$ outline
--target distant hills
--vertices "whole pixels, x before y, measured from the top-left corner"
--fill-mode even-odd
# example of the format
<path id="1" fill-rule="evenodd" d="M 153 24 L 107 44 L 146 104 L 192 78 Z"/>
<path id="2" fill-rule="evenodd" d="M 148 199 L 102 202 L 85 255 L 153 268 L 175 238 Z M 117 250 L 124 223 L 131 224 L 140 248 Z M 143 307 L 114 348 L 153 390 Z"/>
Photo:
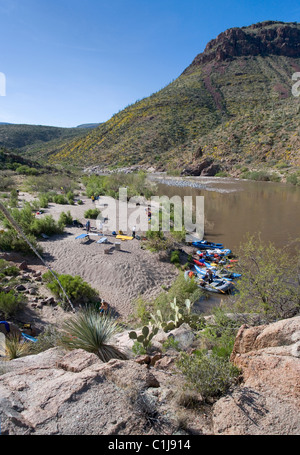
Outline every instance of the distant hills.
<path id="1" fill-rule="evenodd" d="M 76 137 L 80 137 L 86 134 L 86 128 L 67 128 L 48 126 L 38 125 L 16 124 L 0 123 L 0 147 L 6 148 L 30 157 L 33 159 L 47 159 L 48 147 L 50 147 L 50 151 L 55 150 L 62 146 L 63 146 Z"/>
<path id="2" fill-rule="evenodd" d="M 139 164 L 150 165 L 162 170 L 176 170 L 183 169 L 208 158 L 225 170 L 246 166 L 257 166 L 261 163 L 270 167 L 283 163 L 300 166 L 299 98 L 292 96 L 292 74 L 300 71 L 300 24 L 275 21 L 266 21 L 254 25 L 226 30 L 207 44 L 203 53 L 199 54 L 177 79 L 153 95 L 135 103 L 116 114 L 109 120 L 101 124 L 70 129 L 27 130 L 13 131 L 13 127 L 0 125 L 0 145 L 6 142 L 21 148 L 27 154 L 32 156 L 36 153 L 53 163 L 75 163 L 79 165 L 124 166 Z M 5 130 L 10 132 L 5 136 Z"/>
<path id="3" fill-rule="evenodd" d="M 101 124 L 99 123 L 90 123 L 86 124 L 78 125 L 77 128 L 95 128 Z"/>

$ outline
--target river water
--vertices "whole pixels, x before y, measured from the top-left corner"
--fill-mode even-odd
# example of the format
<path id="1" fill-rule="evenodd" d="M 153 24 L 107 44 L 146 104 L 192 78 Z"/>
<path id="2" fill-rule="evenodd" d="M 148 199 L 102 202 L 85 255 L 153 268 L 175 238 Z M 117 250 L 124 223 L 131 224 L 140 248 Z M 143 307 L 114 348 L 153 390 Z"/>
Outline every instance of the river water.
<path id="1" fill-rule="evenodd" d="M 259 235 L 263 241 L 270 241 L 278 247 L 283 247 L 290 241 L 300 237 L 300 187 L 271 182 L 261 182 L 224 178 L 199 177 L 187 178 L 163 177 L 154 177 L 158 187 L 158 194 L 170 197 L 177 195 L 183 199 L 184 196 L 193 196 L 196 201 L 196 196 L 204 196 L 205 238 L 210 241 L 223 244 L 225 248 L 229 248 L 234 252 L 245 239 L 246 234 Z"/>
<path id="2" fill-rule="evenodd" d="M 181 178 L 157 176 L 151 178 L 156 181 L 159 196 L 165 195 L 170 198 L 175 195 L 182 197 L 191 195 L 196 201 L 196 196 L 204 196 L 205 235 L 205 239 L 218 243 L 223 243 L 224 247 L 231 249 L 233 254 L 245 240 L 247 234 L 260 236 L 263 241 L 270 241 L 276 246 L 280 248 L 300 237 L 300 187 L 271 182 L 259 182 L 226 178 L 193 177 Z M 212 308 L 220 303 L 225 296 L 217 294 L 209 294 L 208 298 L 200 301 L 193 309 L 202 313 L 209 313 Z M 289 249 L 292 255 L 295 250 L 295 242 Z"/>

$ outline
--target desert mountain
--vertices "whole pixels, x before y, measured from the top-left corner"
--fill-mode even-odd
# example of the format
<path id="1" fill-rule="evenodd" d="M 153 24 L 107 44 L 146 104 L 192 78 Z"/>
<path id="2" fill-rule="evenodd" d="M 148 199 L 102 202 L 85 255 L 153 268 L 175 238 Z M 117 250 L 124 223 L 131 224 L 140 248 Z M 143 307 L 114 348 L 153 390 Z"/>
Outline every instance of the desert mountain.
<path id="1" fill-rule="evenodd" d="M 51 163 L 75 163 L 79 165 L 124 166 L 138 164 L 152 165 L 159 169 L 182 169 L 207 158 L 218 164 L 221 169 L 230 169 L 244 165 L 263 165 L 272 167 L 282 163 L 300 166 L 299 97 L 293 96 L 292 88 L 295 83 L 292 78 L 294 73 L 300 72 L 300 24 L 267 21 L 246 27 L 229 29 L 208 43 L 206 47 L 182 73 L 178 78 L 158 92 L 129 106 L 96 128 L 83 130 L 83 134 L 63 141 L 48 142 L 46 148 L 40 152 L 45 154 Z"/>

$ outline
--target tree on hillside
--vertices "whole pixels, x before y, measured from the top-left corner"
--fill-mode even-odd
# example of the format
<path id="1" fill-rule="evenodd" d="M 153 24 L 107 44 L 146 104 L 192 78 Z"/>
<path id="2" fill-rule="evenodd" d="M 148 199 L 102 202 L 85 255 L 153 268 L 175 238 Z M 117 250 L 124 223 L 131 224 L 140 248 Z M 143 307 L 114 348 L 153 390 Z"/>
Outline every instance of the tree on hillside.
<path id="1" fill-rule="evenodd" d="M 238 293 L 235 297 L 235 301 L 234 305 L 239 312 L 256 312 L 262 314 L 269 320 L 279 319 L 292 317 L 299 313 L 300 309 L 300 254 L 298 250 L 295 255 L 291 255 L 286 248 L 277 248 L 271 242 L 267 244 L 262 241 L 259 236 L 248 236 L 246 242 L 240 246 L 238 267 L 242 276 L 237 282 L 237 286 Z"/>

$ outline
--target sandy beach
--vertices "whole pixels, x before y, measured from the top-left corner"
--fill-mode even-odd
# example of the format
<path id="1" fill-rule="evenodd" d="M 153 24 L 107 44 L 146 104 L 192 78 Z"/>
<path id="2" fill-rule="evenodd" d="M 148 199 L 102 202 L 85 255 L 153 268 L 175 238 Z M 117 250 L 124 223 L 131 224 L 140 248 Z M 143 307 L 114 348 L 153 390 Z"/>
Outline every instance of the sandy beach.
<path id="1" fill-rule="evenodd" d="M 110 233 L 105 233 L 109 244 L 100 244 L 96 242 L 102 237 L 93 235 L 87 240 L 75 239 L 79 235 L 86 232 L 85 228 L 66 227 L 63 235 L 53 236 L 40 242 L 44 252 L 45 259 L 52 269 L 61 274 L 79 275 L 94 288 L 98 291 L 101 298 L 105 299 L 123 320 L 134 310 L 133 301 L 140 296 L 151 298 L 156 296 L 163 290 L 162 286 L 169 287 L 177 276 L 178 272 L 174 265 L 160 261 L 157 254 L 141 248 L 141 241 L 137 239 L 123 241 L 117 240 L 115 236 Z M 94 202 L 82 196 L 83 205 L 62 205 L 50 203 L 48 208 L 43 210 L 43 214 L 35 216 L 41 217 L 50 214 L 57 220 L 61 212 L 70 211 L 72 217 L 85 225 L 86 220 L 84 216 L 85 211 L 96 206 Z M 91 220 L 91 233 L 97 233 L 97 220 Z M 30 196 L 25 193 L 19 196 L 21 200 L 28 200 Z M 112 252 L 104 255 L 104 249 L 112 246 Z M 121 242 L 120 251 L 116 250 L 114 246 L 116 242 Z M 123 233 L 131 236 L 131 231 Z"/>

